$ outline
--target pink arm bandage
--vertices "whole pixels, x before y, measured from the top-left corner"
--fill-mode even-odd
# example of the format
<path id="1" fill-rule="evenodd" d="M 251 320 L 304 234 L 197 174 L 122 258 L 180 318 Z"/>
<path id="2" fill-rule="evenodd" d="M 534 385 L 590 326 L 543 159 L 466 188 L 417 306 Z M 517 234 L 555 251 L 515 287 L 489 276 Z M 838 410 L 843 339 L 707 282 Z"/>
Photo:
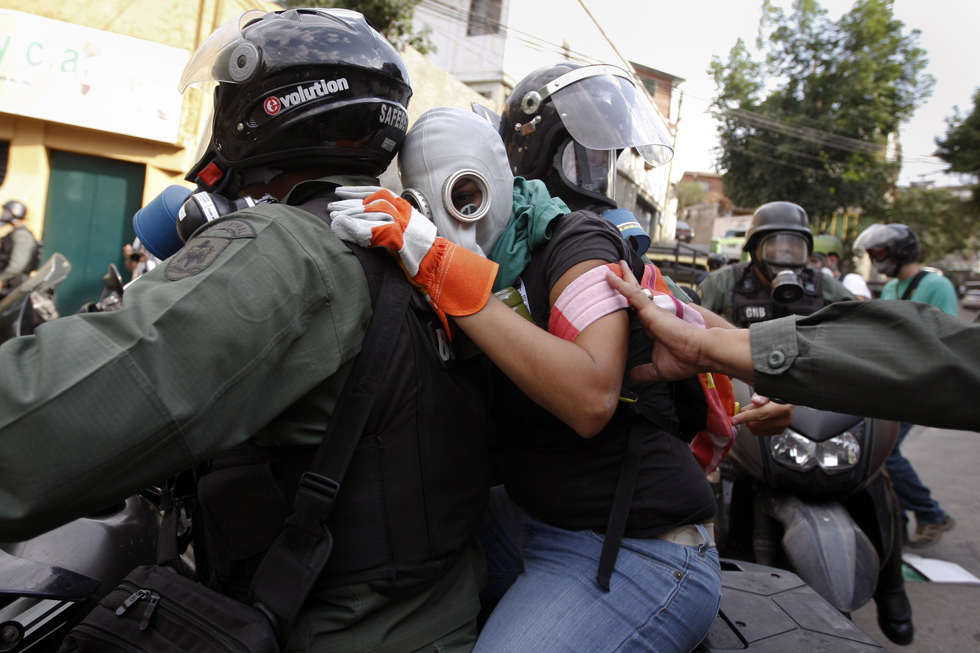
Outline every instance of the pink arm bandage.
<path id="1" fill-rule="evenodd" d="M 628 306 L 628 300 L 606 283 L 606 274 L 608 270 L 619 271 L 611 266 L 600 266 L 583 274 L 572 282 L 560 295 L 551 312 L 548 329 L 551 334 L 572 342 L 587 327 L 601 317 Z"/>

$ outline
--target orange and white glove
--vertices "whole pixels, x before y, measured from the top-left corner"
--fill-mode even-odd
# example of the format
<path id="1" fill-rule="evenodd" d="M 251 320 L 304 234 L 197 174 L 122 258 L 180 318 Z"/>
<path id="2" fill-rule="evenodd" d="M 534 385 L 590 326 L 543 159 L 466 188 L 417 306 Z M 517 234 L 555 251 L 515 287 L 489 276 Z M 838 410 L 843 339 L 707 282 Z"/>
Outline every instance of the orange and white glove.
<path id="1" fill-rule="evenodd" d="M 452 334 L 446 315 L 467 316 L 482 309 L 489 297 L 498 267 L 496 263 L 436 235 L 436 226 L 403 199 L 396 196 L 386 189 L 370 187 L 339 187 L 336 194 L 346 199 L 329 203 L 332 230 L 340 239 L 365 247 L 384 247 L 399 258 L 409 278 L 424 291 L 427 299 L 442 321 L 448 334 Z"/>

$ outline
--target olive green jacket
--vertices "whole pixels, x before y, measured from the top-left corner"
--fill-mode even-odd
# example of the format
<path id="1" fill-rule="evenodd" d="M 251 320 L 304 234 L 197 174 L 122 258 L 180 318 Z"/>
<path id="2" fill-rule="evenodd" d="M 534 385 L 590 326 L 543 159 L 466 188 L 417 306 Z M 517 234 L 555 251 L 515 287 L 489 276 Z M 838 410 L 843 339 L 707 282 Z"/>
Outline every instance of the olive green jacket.
<path id="1" fill-rule="evenodd" d="M 0 350 L 0 541 L 21 540 L 114 503 L 251 437 L 267 444 L 318 443 L 363 337 L 372 312 L 367 283 L 359 261 L 321 219 L 281 203 L 253 207 L 206 224 L 178 253 L 128 287 L 120 311 L 70 316 L 42 325 L 34 335 L 7 341 Z"/>
<path id="2" fill-rule="evenodd" d="M 980 324 L 972 324 L 924 303 L 909 301 L 840 302 L 806 317 L 792 316 L 751 325 L 750 332 L 756 391 L 762 395 L 820 409 L 901 421 L 936 427 L 980 431 Z"/>

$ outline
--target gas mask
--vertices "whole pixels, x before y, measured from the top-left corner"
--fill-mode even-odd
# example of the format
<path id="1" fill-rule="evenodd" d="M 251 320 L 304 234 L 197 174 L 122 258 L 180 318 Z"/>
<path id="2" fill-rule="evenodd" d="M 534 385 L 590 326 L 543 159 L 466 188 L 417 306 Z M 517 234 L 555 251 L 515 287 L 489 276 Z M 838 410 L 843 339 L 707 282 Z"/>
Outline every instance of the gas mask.
<path id="1" fill-rule="evenodd" d="M 877 271 L 888 277 L 897 277 L 902 264 L 892 259 L 887 257 L 887 251 L 879 250 L 867 250 L 873 265 Z M 875 257 L 876 253 L 883 258 L 877 259 Z"/>
<path id="2" fill-rule="evenodd" d="M 783 304 L 791 304 L 799 301 L 803 298 L 805 290 L 799 275 L 808 262 L 809 249 L 807 240 L 799 234 L 786 232 L 776 232 L 763 238 L 757 247 L 758 265 L 764 275 L 770 282 L 770 290 L 774 301 Z"/>
<path id="3" fill-rule="evenodd" d="M 513 178 L 502 141 L 491 125 L 474 113 L 451 107 L 439 107 L 426 112 L 416 122 L 408 134 L 398 157 L 400 175 L 404 190 L 402 196 L 435 224 L 439 235 L 480 255 L 489 256 L 495 243 L 510 221 L 513 211 Z"/>

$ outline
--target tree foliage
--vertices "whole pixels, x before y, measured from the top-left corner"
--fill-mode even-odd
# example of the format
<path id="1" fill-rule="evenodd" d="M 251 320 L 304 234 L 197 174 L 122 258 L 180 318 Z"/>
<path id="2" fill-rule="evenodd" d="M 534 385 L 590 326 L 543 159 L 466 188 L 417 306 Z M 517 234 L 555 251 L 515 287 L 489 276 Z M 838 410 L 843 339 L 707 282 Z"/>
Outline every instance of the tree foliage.
<path id="1" fill-rule="evenodd" d="M 970 174 L 978 183 L 974 188 L 973 195 L 975 204 L 980 208 L 980 88 L 973 95 L 973 112 L 966 116 L 961 115 L 958 107 L 955 115 L 947 119 L 947 132 L 944 138 L 936 138 L 937 151 L 935 155 L 949 164 L 948 172 Z"/>
<path id="2" fill-rule="evenodd" d="M 893 17 L 893 0 L 858 0 L 851 10 L 837 21 L 830 21 L 816 0 L 795 0 L 790 14 L 765 0 L 756 47 L 764 56 L 758 61 L 741 38 L 724 61 L 715 56 L 709 71 L 717 82 L 713 110 L 719 121 L 718 165 L 725 173 L 725 194 L 737 205 L 748 208 L 773 200 L 793 201 L 803 206 L 814 219 L 851 209 L 878 214 L 884 210 L 900 164 L 885 157 L 889 138 L 929 94 L 934 80 L 922 72 L 927 63 L 924 51 L 917 46 L 918 30 L 905 34 L 904 24 Z"/>
<path id="3" fill-rule="evenodd" d="M 707 190 L 696 182 L 684 182 L 677 185 L 676 194 L 678 201 L 678 209 L 683 208 L 697 204 L 703 201 L 707 195 Z"/>
<path id="4" fill-rule="evenodd" d="M 427 26 L 417 32 L 413 30 L 413 19 L 415 8 L 422 0 L 279 0 L 284 7 L 335 7 L 351 9 L 362 13 L 371 25 L 381 33 L 395 46 L 409 44 L 423 54 L 433 53 L 437 50 L 430 37 L 431 31 Z"/>
<path id="5" fill-rule="evenodd" d="M 962 199 L 949 189 L 939 188 L 932 189 L 910 188 L 901 191 L 888 211 L 884 214 L 885 222 L 907 224 L 920 237 L 923 254 L 922 260 L 927 263 L 937 261 L 949 254 L 980 247 L 980 210 L 972 203 Z"/>

